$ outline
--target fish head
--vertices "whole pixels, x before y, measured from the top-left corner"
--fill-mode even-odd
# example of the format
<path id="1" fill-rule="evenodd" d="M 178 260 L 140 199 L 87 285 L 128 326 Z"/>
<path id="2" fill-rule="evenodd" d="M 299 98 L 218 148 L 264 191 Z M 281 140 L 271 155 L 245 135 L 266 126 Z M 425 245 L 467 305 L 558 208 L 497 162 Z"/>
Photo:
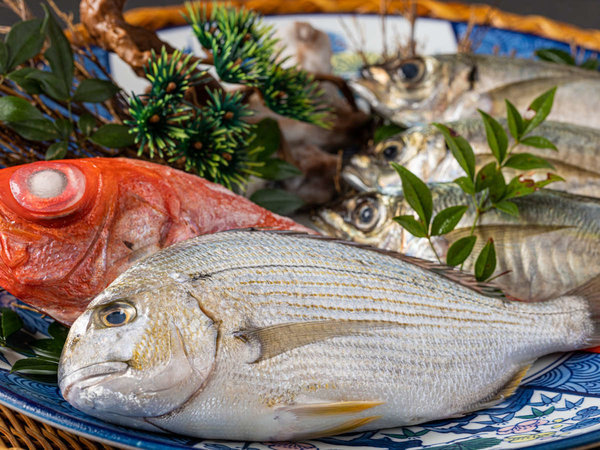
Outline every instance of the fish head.
<path id="1" fill-rule="evenodd" d="M 214 322 L 204 314 L 197 300 L 184 289 L 169 283 L 166 287 L 148 290 L 132 287 L 111 289 L 112 285 L 95 299 L 71 327 L 60 359 L 58 377 L 60 390 L 64 398 L 78 409 L 97 417 L 110 417 L 125 425 L 131 419 L 164 415 L 181 406 L 205 385 L 213 370 L 216 353 L 217 331 Z"/>
<path id="2" fill-rule="evenodd" d="M 70 323 L 84 309 L 86 304 L 136 259 L 167 244 L 166 236 L 177 210 L 177 197 L 165 186 L 167 177 L 133 161 L 113 158 L 90 158 L 56 161 L 42 161 L 0 170 L 0 285 L 22 300 L 63 322 Z"/>
<path id="3" fill-rule="evenodd" d="M 396 123 L 406 126 L 411 126 L 428 123 L 437 120 L 452 120 L 456 117 L 447 117 L 447 113 L 454 99 L 469 89 L 469 65 L 460 58 L 449 58 L 442 55 L 436 56 L 420 56 L 395 60 L 363 68 L 359 79 L 350 82 L 350 86 L 358 96 L 366 100 L 375 111 Z"/>
<path id="4" fill-rule="evenodd" d="M 374 192 L 369 192 L 351 196 L 331 205 L 322 207 L 313 214 L 311 219 L 317 230 L 326 235 L 365 244 L 391 249 L 396 249 L 400 244 L 402 228 L 392 220 L 395 214 L 395 207 L 393 197 Z"/>
<path id="5" fill-rule="evenodd" d="M 44 161 L 0 170 L 0 285 L 8 289 L 23 283 L 38 284 L 44 283 L 49 284 L 71 272 L 78 259 L 78 255 L 86 252 L 93 237 L 81 232 L 80 224 L 93 214 L 101 184 L 101 176 L 96 167 L 74 161 Z"/>
<path id="6" fill-rule="evenodd" d="M 354 155 L 342 171 L 342 176 L 351 186 L 360 191 L 376 190 L 382 193 L 390 195 L 395 195 L 402 191 L 401 179 L 391 164 L 392 162 L 405 167 L 427 182 L 446 152 L 442 135 L 435 132 L 433 127 L 427 126 L 425 127 L 413 127 L 397 135 L 382 141 L 369 148 L 364 154 Z"/>

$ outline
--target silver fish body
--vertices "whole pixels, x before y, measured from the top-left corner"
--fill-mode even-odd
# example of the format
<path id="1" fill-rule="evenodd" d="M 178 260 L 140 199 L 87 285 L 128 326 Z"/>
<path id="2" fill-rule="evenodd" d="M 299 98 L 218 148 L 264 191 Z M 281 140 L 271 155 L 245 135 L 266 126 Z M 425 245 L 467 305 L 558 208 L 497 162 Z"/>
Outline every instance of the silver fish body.
<path id="1" fill-rule="evenodd" d="M 472 271 L 475 258 L 489 238 L 494 238 L 497 260 L 495 275 L 501 275 L 493 282 L 510 296 L 527 301 L 539 301 L 557 297 L 578 287 L 600 274 L 600 268 L 597 263 L 600 257 L 600 199 L 547 190 L 540 190 L 530 195 L 514 199 L 519 209 L 519 218 L 497 210 L 491 210 L 483 214 L 475 231 L 477 243 L 472 255 L 465 263 L 464 270 Z M 435 261 L 436 257 L 427 240 L 414 237 L 391 219 L 397 215 L 415 214 L 401 194 L 362 193 L 344 200 L 335 205 L 321 208 L 313 218 L 313 224 L 324 234 L 403 253 L 412 256 Z M 449 206 L 470 205 L 473 201 L 454 183 L 430 184 L 435 214 Z M 469 234 L 476 213 L 471 205 L 453 232 L 447 235 L 433 237 L 432 241 L 439 256 L 445 260 L 446 251 L 454 241 Z"/>
<path id="2" fill-rule="evenodd" d="M 490 55 L 456 54 L 418 57 L 396 61 L 383 65 L 367 67 L 363 72 L 363 78 L 351 83 L 351 87 L 380 114 L 399 124 L 411 126 L 437 121 L 451 121 L 477 116 L 477 109 L 481 109 L 495 116 L 505 116 L 505 99 L 509 100 L 523 113 L 533 99 L 554 86 L 558 86 L 553 108 L 548 119 L 600 128 L 600 118 L 595 112 L 600 101 L 600 76 L 597 72 L 560 64 Z"/>
<path id="3" fill-rule="evenodd" d="M 269 232 L 236 231 L 199 237 L 168 248 L 145 259 L 126 271 L 95 299 L 70 330 L 59 368 L 59 383 L 62 394 L 75 407 L 94 416 L 124 425 L 212 438 L 252 440 L 286 440 L 417 423 L 463 413 L 495 403 L 513 391 L 528 364 L 543 354 L 579 348 L 596 339 L 590 307 L 586 298 L 572 295 L 541 304 L 529 304 L 486 296 L 427 269 L 408 258 L 320 238 Z"/>
<path id="4" fill-rule="evenodd" d="M 449 182 L 465 174 L 445 144 L 444 138 L 440 131 L 432 125 L 411 128 L 374 146 L 365 153 L 354 155 L 342 171 L 343 179 L 359 191 L 375 190 L 387 194 L 393 195 L 401 191 L 401 179 L 389 163 L 395 162 L 406 167 L 426 182 Z M 512 151 L 516 153 L 527 152 L 544 158 L 556 168 L 555 172 L 563 177 L 566 181 L 552 184 L 552 189 L 559 190 L 581 195 L 596 196 L 600 195 L 600 130 L 557 122 L 545 122 L 537 128 L 534 134 L 545 137 L 555 144 L 558 150 L 542 149 L 520 145 Z M 459 121 L 448 123 L 449 127 L 465 138 L 471 145 L 476 156 L 476 166 L 479 168 L 493 160 L 487 141 L 484 125 L 481 119 L 464 119 Z M 528 171 L 526 175 L 536 180 L 545 179 L 549 169 Z M 505 167 L 505 172 L 508 178 L 524 171 L 514 171 Z"/>

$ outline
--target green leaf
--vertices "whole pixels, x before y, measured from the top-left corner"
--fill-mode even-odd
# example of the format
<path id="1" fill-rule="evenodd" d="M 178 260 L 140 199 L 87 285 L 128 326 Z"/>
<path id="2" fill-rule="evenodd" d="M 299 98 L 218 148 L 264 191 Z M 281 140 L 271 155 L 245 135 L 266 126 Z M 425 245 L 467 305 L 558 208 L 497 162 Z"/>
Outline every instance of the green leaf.
<path id="1" fill-rule="evenodd" d="M 68 148 L 68 143 L 64 141 L 60 141 L 53 144 L 49 146 L 46 152 L 45 157 L 46 160 L 51 160 L 64 159 L 67 154 Z"/>
<path id="2" fill-rule="evenodd" d="M 572 55 L 568 52 L 555 48 L 549 48 L 545 49 L 542 49 L 535 51 L 535 55 L 542 60 L 557 63 L 575 66 L 576 64 L 575 60 Z"/>
<path id="3" fill-rule="evenodd" d="M 59 133 L 61 137 L 65 138 L 65 139 L 69 137 L 73 131 L 73 125 L 70 120 L 66 119 L 56 119 L 54 123 L 55 127 Z"/>
<path id="4" fill-rule="evenodd" d="M 300 170 L 291 164 L 278 158 L 272 158 L 267 160 L 263 166 L 253 169 L 253 171 L 257 173 L 259 177 L 270 180 L 282 180 L 303 174 Z"/>
<path id="5" fill-rule="evenodd" d="M 281 132 L 277 121 L 271 118 L 265 118 L 256 124 L 254 130 L 254 138 L 250 144 L 250 153 L 254 153 L 253 157 L 256 161 L 261 161 L 265 160 L 275 153 L 279 148 L 281 144 Z M 257 149 L 255 152 L 251 149 Z"/>
<path id="6" fill-rule="evenodd" d="M 476 176 L 475 185 L 475 191 L 480 192 L 489 187 L 493 183 L 496 176 L 496 162 L 490 162 L 481 168 L 478 172 Z"/>
<path id="7" fill-rule="evenodd" d="M 45 51 L 45 56 L 48 61 L 53 72 L 60 81 L 60 92 L 67 92 L 67 98 L 70 93 L 73 79 L 74 65 L 73 55 L 71 46 L 65 35 L 46 5 L 42 3 L 42 8 L 44 9 L 46 16 L 48 31 L 48 35 L 50 39 L 50 47 Z"/>
<path id="8" fill-rule="evenodd" d="M 24 122 L 34 119 L 44 119 L 44 115 L 39 111 L 26 100 L 18 97 L 10 96 L 4 96 L 0 98 L 0 121 L 7 122 Z"/>
<path id="9" fill-rule="evenodd" d="M 28 80 L 34 80 L 39 83 L 44 93 L 57 100 L 64 101 L 68 100 L 69 96 L 69 90 L 64 88 L 64 83 L 53 73 L 35 69 L 25 77 Z"/>
<path id="10" fill-rule="evenodd" d="M 547 179 L 545 180 L 538 181 L 534 183 L 535 188 L 539 189 L 548 185 L 555 182 L 563 182 L 566 180 L 565 179 L 558 175 L 553 173 L 548 173 L 547 175 Z"/>
<path id="11" fill-rule="evenodd" d="M 396 222 L 410 233 L 416 237 L 422 238 L 427 237 L 427 230 L 422 222 L 416 220 L 413 216 L 409 215 L 403 215 L 392 218 Z"/>
<path id="12" fill-rule="evenodd" d="M 507 119 L 509 130 L 515 141 L 519 141 L 523 134 L 524 126 L 523 119 L 521 115 L 513 104 L 509 101 L 505 99 L 507 114 Z"/>
<path id="13" fill-rule="evenodd" d="M 75 91 L 72 100 L 78 102 L 98 103 L 103 102 L 113 97 L 120 89 L 110 81 L 97 79 L 83 79 Z"/>
<path id="14" fill-rule="evenodd" d="M 58 343 L 64 343 L 66 340 L 69 332 L 69 328 L 56 322 L 52 322 L 48 328 L 48 334 L 55 339 Z"/>
<path id="15" fill-rule="evenodd" d="M 24 122 L 7 122 L 6 124 L 24 138 L 35 141 L 44 141 L 57 139 L 59 136 L 53 124 L 50 120 L 44 118 L 42 119 L 35 119 Z"/>
<path id="16" fill-rule="evenodd" d="M 7 66 L 8 62 L 8 51 L 6 46 L 4 42 L 0 41 L 0 74 L 4 74 L 9 71 L 8 70 Z"/>
<path id="17" fill-rule="evenodd" d="M 95 143 L 110 148 L 118 148 L 130 146 L 135 143 L 135 136 L 129 133 L 129 127 L 117 124 L 107 124 L 100 127 L 96 132 L 91 135 L 90 140 Z"/>
<path id="18" fill-rule="evenodd" d="M 286 191 L 279 189 L 262 189 L 255 192 L 250 198 L 251 201 L 275 213 L 284 215 L 289 214 L 301 207 L 304 203 L 299 197 Z"/>
<path id="19" fill-rule="evenodd" d="M 85 113 L 80 116 L 78 123 L 78 126 L 81 132 L 86 136 L 90 136 L 92 133 L 96 125 L 96 120 L 94 116 L 88 113 Z"/>
<path id="20" fill-rule="evenodd" d="M 58 362 L 61 354 L 64 343 L 54 339 L 41 339 L 31 344 L 31 346 L 34 350 L 36 355 Z"/>
<path id="21" fill-rule="evenodd" d="M 546 148 L 558 151 L 557 147 L 549 140 L 547 138 L 540 136 L 531 136 L 524 138 L 520 143 L 524 145 L 542 149 Z"/>
<path id="22" fill-rule="evenodd" d="M 469 143 L 462 137 L 457 135 L 445 125 L 438 123 L 433 123 L 433 125 L 441 131 L 444 136 L 446 143 L 450 149 L 454 157 L 470 179 L 474 181 L 475 173 L 475 155 Z"/>
<path id="23" fill-rule="evenodd" d="M 19 330 L 23 327 L 23 322 L 19 315 L 11 309 L 7 308 L 2 308 L 1 310 L 2 314 L 1 319 L 1 328 L 2 338 L 6 340 L 10 336 L 14 333 Z"/>
<path id="24" fill-rule="evenodd" d="M 454 229 L 468 209 L 468 206 L 464 205 L 458 205 L 456 206 L 449 207 L 441 211 L 434 217 L 431 230 L 431 235 L 433 236 L 442 235 L 450 232 Z"/>
<path id="25" fill-rule="evenodd" d="M 475 266 L 475 276 L 478 281 L 483 281 L 488 279 L 493 273 L 496 267 L 496 254 L 493 239 L 490 238 L 481 251 L 476 261 Z"/>
<path id="26" fill-rule="evenodd" d="M 5 40 L 8 56 L 8 61 L 6 65 L 6 72 L 39 54 L 42 48 L 45 38 L 42 28 L 43 21 L 39 18 L 30 20 L 19 22 L 13 26 L 7 35 Z"/>
<path id="27" fill-rule="evenodd" d="M 528 109 L 536 112 L 536 114 L 531 120 L 527 121 L 523 135 L 526 135 L 532 131 L 544 121 L 549 114 L 552 108 L 554 97 L 557 87 L 555 86 L 538 97 L 533 101 Z"/>
<path id="28" fill-rule="evenodd" d="M 26 78 L 26 77 L 37 70 L 30 67 L 26 67 L 21 69 L 14 71 L 7 75 L 8 78 L 16 83 L 26 92 L 31 95 L 37 95 L 43 93 L 39 82 L 33 79 Z"/>
<path id="29" fill-rule="evenodd" d="M 511 198 L 515 198 L 524 196 L 535 192 L 535 183 L 531 180 L 521 180 L 520 176 L 516 176 L 508 183 L 506 193 L 504 197 L 504 200 Z"/>
<path id="30" fill-rule="evenodd" d="M 476 242 L 476 236 L 468 236 L 458 240 L 451 245 L 447 252 L 447 264 L 451 266 L 455 266 L 461 264 L 468 258 L 471 253 Z"/>
<path id="31" fill-rule="evenodd" d="M 430 191 L 426 184 L 406 168 L 396 163 L 392 162 L 391 164 L 401 178 L 404 196 L 408 203 L 415 211 L 421 220 L 425 224 L 425 228 L 428 229 L 431 219 L 433 207 L 432 196 Z"/>
<path id="32" fill-rule="evenodd" d="M 456 178 L 453 182 L 457 184 L 465 193 L 471 195 L 475 194 L 475 187 L 473 181 L 469 178 L 464 176 L 462 177 Z"/>
<path id="33" fill-rule="evenodd" d="M 519 215 L 519 211 L 517 205 L 513 202 L 508 200 L 504 200 L 493 204 L 495 208 L 501 211 L 516 217 L 520 216 Z"/>
<path id="34" fill-rule="evenodd" d="M 499 122 L 482 110 L 478 110 L 484 122 L 488 144 L 499 164 L 501 164 L 506 156 L 508 145 L 508 137 L 504 129 Z"/>
<path id="35" fill-rule="evenodd" d="M 41 375 L 49 375 L 56 374 L 58 369 L 58 363 L 50 361 L 42 357 L 34 357 L 32 358 L 26 358 L 16 361 L 13 365 L 10 372 L 12 373 L 16 372 L 24 374 Z"/>
<path id="36" fill-rule="evenodd" d="M 492 202 L 496 202 L 500 200 L 504 197 L 506 190 L 506 183 L 503 175 L 501 169 L 495 170 L 495 172 L 491 181 L 488 186 L 490 198 L 491 198 Z"/>
<path id="37" fill-rule="evenodd" d="M 390 124 L 381 126 L 375 130 L 373 140 L 375 145 L 376 144 L 401 132 L 405 130 L 405 128 L 399 126 L 394 124 Z"/>
<path id="38" fill-rule="evenodd" d="M 527 153 L 518 153 L 510 156 L 507 160 L 504 165 L 515 169 L 524 170 L 530 170 L 534 169 L 547 168 L 554 169 L 554 166 L 544 159 L 540 157 Z"/>

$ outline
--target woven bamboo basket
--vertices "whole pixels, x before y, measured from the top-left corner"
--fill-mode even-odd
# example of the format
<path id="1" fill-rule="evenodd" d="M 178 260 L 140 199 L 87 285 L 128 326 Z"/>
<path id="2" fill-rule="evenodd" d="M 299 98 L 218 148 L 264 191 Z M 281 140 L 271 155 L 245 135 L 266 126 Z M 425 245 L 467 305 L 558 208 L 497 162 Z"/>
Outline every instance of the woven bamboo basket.
<path id="1" fill-rule="evenodd" d="M 495 8 L 484 5 L 465 5 L 458 3 L 439 2 L 434 0 L 416 0 L 417 16 L 435 18 L 460 22 L 472 22 L 541 36 L 564 41 L 593 50 L 600 50 L 600 30 L 584 30 L 539 16 L 521 16 L 501 11 Z M 110 449 L 114 448 L 48 425 L 0 405 L 0 449 L 76 449 Z M 231 4 L 253 9 L 266 14 L 325 13 L 380 13 L 381 0 L 307 0 L 287 1 L 259 0 L 229 0 Z M 185 24 L 181 14 L 184 6 L 148 8 L 135 9 L 125 13 L 126 20 L 133 25 L 139 26 L 154 30 Z M 409 0 L 391 0 L 387 2 L 389 13 L 406 9 Z M 593 445 L 580 448 L 593 448 Z"/>

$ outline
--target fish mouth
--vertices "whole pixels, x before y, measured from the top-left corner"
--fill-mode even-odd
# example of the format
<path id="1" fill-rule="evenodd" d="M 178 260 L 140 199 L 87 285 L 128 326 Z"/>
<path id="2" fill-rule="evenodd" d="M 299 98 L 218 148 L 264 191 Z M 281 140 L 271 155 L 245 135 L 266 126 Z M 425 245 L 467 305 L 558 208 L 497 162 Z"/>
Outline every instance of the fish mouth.
<path id="1" fill-rule="evenodd" d="M 325 235 L 341 238 L 345 238 L 348 236 L 340 230 L 336 225 L 344 224 L 345 223 L 340 216 L 326 209 L 324 210 L 318 210 L 310 215 L 310 219 L 317 231 Z"/>
<path id="2" fill-rule="evenodd" d="M 361 192 L 370 190 L 371 188 L 363 179 L 360 172 L 357 168 L 352 165 L 348 165 L 343 169 L 342 174 L 342 178 L 353 188 Z"/>
<path id="3" fill-rule="evenodd" d="M 109 362 L 91 364 L 77 369 L 65 375 L 59 376 L 59 384 L 60 390 L 64 398 L 68 400 L 68 397 L 74 387 L 77 386 L 79 390 L 84 390 L 110 379 L 124 374 L 129 368 L 129 364 L 122 361 L 111 361 Z"/>

